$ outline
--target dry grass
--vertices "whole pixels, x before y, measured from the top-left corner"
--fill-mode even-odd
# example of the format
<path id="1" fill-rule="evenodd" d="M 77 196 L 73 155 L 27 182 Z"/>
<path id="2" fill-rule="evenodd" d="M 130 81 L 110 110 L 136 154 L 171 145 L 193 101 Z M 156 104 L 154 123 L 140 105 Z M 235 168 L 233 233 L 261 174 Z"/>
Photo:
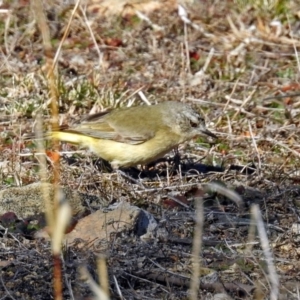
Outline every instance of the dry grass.
<path id="1" fill-rule="evenodd" d="M 298 1 L 209 1 L 195 6 L 179 15 L 177 10 L 159 10 L 149 15 L 147 20 L 133 16 L 116 16 L 104 17 L 84 7 L 80 8 L 72 19 L 70 30 L 62 46 L 58 64 L 57 90 L 60 124 L 70 123 L 85 114 L 99 111 L 104 108 L 138 104 L 144 101 L 141 92 L 150 103 L 168 100 L 194 101 L 200 103 L 209 128 L 220 136 L 218 144 L 212 146 L 200 140 L 181 147 L 180 152 L 184 154 L 182 173 L 166 174 L 164 168 L 157 166 L 159 177 L 146 177 L 143 181 L 144 188 L 127 181 L 116 174 L 105 172 L 94 156 L 64 143 L 61 147 L 62 157 L 60 169 L 62 184 L 99 195 L 110 202 L 125 199 L 149 210 L 163 223 L 168 234 L 168 243 L 149 247 L 130 236 L 116 238 L 108 247 L 110 275 L 112 297 L 118 297 L 117 285 L 126 299 L 183 299 L 188 298 L 191 244 L 194 223 L 192 206 L 169 209 L 162 207 L 171 192 L 171 197 L 180 195 L 191 201 L 195 195 L 194 189 L 199 183 L 216 182 L 238 193 L 243 199 L 245 208 L 242 212 L 218 192 L 205 193 L 202 253 L 202 265 L 216 272 L 223 287 L 217 286 L 202 280 L 199 296 L 207 299 L 217 292 L 228 290 L 235 299 L 260 299 L 260 293 L 268 295 L 274 286 L 267 275 L 268 271 L 255 233 L 251 253 L 244 250 L 248 242 L 250 206 L 255 203 L 259 204 L 273 254 L 276 269 L 280 276 L 280 294 L 282 299 L 297 299 L 299 264 L 298 236 L 291 227 L 299 222 L 299 161 L 300 153 L 298 77 L 300 65 L 297 51 L 300 45 Z M 2 188 L 36 182 L 39 178 L 35 144 L 24 140 L 23 135 L 34 131 L 37 114 L 44 115 L 44 129 L 50 126 L 50 95 L 44 62 L 42 39 L 29 5 L 25 2 L 17 5 L 8 4 L 1 12 L 0 31 L 1 56 L 0 73 L 1 168 L 0 179 Z M 52 46 L 56 49 L 62 40 L 74 7 L 51 1 L 45 9 L 48 20 Z M 160 267 L 166 270 L 174 269 L 188 280 L 178 285 L 174 278 L 160 278 L 159 283 L 153 283 L 157 277 L 139 273 L 133 266 L 144 263 L 148 267 L 154 255 L 160 256 Z M 0 252 L 1 259 L 13 258 L 25 264 L 22 258 L 18 258 L 20 244 L 26 243 L 23 237 L 17 242 L 5 239 L 6 248 L 18 249 L 12 254 Z M 184 165 L 195 165 L 199 161 L 203 164 L 223 167 L 223 172 L 203 172 L 204 166 L 197 164 L 199 173 L 184 169 Z M 1 296 L 11 294 L 18 298 L 14 287 L 9 288 L 10 277 L 4 271 L 1 285 L 7 287 Z M 95 266 L 95 258 L 87 259 L 90 249 L 86 252 L 74 248 L 70 250 L 87 260 L 88 265 Z M 80 296 L 89 295 L 85 286 L 76 290 Z M 48 178 L 53 181 L 52 166 L 47 164 Z M 40 280 L 49 282 L 49 274 L 44 270 Z M 72 288 L 64 288 L 65 298 L 69 300 Z M 48 297 L 51 290 L 49 286 L 40 297 Z M 29 290 L 23 297 L 29 300 L 33 292 Z M 237 294 L 230 283 L 238 284 Z M 76 266 L 71 276 L 74 284 Z M 122 253 L 127 253 L 127 261 L 122 258 Z M 47 258 L 47 250 L 39 252 Z M 27 247 L 34 250 L 34 243 Z"/>

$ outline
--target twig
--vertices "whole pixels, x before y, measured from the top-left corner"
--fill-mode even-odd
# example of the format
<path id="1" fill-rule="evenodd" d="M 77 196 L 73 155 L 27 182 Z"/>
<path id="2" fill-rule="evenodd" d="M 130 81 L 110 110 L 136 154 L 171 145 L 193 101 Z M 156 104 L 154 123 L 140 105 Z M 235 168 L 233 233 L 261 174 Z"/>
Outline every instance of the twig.
<path id="1" fill-rule="evenodd" d="M 269 272 L 268 273 L 271 285 L 270 299 L 272 300 L 276 300 L 278 299 L 279 289 L 279 282 L 278 277 L 274 263 L 274 260 L 271 252 L 267 235 L 264 227 L 262 218 L 260 210 L 258 205 L 256 204 L 252 206 L 251 211 L 252 215 L 256 222 L 259 236 L 260 238 L 262 248 L 266 259 Z"/>
<path id="2" fill-rule="evenodd" d="M 202 246 L 202 238 L 204 218 L 203 207 L 203 199 L 204 193 L 203 189 L 198 188 L 197 194 L 195 198 L 195 212 L 196 212 L 193 243 L 192 256 L 192 273 L 190 285 L 190 300 L 197 300 L 198 298 L 199 283 L 200 271 L 200 254 Z"/>

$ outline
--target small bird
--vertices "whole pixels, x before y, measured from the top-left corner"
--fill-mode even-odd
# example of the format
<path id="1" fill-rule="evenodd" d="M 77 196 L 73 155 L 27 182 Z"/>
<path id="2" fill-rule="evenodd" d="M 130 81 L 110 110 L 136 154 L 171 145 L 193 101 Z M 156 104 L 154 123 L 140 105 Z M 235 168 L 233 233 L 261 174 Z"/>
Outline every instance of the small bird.
<path id="1" fill-rule="evenodd" d="M 145 105 L 115 109 L 87 116 L 81 123 L 71 128 L 54 131 L 49 134 L 52 138 L 86 147 L 103 159 L 110 162 L 114 169 L 121 167 L 129 167 L 141 164 L 145 165 L 157 159 L 162 157 L 172 149 L 186 141 L 201 135 L 206 135 L 215 138 L 217 137 L 206 128 L 204 119 L 200 112 L 190 104 L 174 101 L 168 101 L 153 105 Z"/>

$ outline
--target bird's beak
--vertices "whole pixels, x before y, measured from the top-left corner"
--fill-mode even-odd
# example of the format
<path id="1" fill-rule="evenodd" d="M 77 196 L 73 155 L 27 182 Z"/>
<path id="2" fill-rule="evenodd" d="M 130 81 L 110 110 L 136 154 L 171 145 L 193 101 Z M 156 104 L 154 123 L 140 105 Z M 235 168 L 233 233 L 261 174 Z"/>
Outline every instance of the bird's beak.
<path id="1" fill-rule="evenodd" d="M 205 129 L 207 128 L 203 129 L 200 131 L 204 134 L 214 138 L 217 139 L 217 136 L 211 132 L 207 129 Z"/>

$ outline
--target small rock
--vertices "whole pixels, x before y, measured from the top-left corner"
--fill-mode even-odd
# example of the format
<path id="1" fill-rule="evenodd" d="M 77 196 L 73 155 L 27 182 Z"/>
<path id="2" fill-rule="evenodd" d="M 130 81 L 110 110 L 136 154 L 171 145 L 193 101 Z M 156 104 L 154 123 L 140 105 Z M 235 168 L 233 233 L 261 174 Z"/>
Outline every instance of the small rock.
<path id="1" fill-rule="evenodd" d="M 147 214 L 147 219 L 145 212 L 141 209 L 126 202 L 121 202 L 116 205 L 110 207 L 104 212 L 99 210 L 81 219 L 77 224 L 73 231 L 67 234 L 65 237 L 69 244 L 78 239 L 91 242 L 98 241 L 103 239 L 110 240 L 112 234 L 119 233 L 125 230 L 134 230 L 135 228 L 136 233 L 146 234 L 148 229 L 152 232 L 154 224 Z M 142 228 L 136 229 L 142 224 L 143 224 Z"/>

